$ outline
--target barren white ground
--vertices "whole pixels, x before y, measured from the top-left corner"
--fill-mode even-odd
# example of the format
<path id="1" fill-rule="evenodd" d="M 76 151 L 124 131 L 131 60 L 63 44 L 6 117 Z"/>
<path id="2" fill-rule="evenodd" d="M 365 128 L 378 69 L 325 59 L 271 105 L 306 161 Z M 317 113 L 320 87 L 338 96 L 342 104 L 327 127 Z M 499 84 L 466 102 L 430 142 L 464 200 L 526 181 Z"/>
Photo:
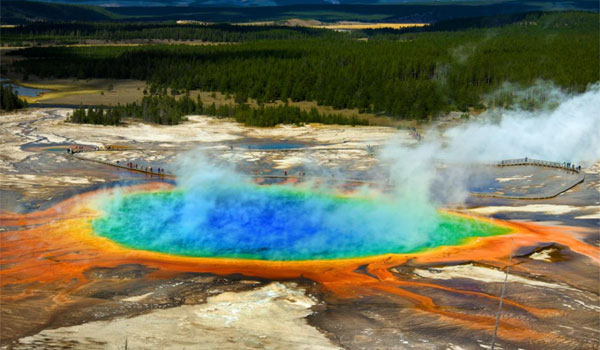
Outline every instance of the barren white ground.
<path id="1" fill-rule="evenodd" d="M 119 159 L 142 159 L 147 162 L 158 162 L 198 147 L 212 150 L 217 157 L 226 162 L 267 160 L 273 164 L 275 169 L 284 170 L 300 165 L 335 169 L 340 166 L 349 164 L 354 170 L 365 170 L 374 165 L 376 160 L 368 155 L 368 146 L 379 146 L 392 139 L 398 139 L 406 143 L 414 142 L 408 133 L 387 127 L 358 127 L 330 125 L 280 126 L 269 128 L 246 127 L 233 121 L 201 116 L 189 116 L 189 121 L 176 126 L 166 126 L 132 122 L 125 126 L 80 125 L 66 122 L 66 118 L 72 113 L 72 109 L 35 109 L 4 115 L 0 119 L 0 186 L 22 188 L 36 182 L 52 186 L 69 186 L 74 184 L 97 183 L 103 180 L 87 176 L 80 178 L 55 174 L 51 177 L 33 173 L 24 174 L 15 168 L 15 164 L 26 159 L 32 160 L 43 155 L 22 150 L 21 145 L 34 142 L 42 144 L 61 143 L 81 144 L 101 147 L 108 145 L 127 145 L 136 149 L 119 152 L 95 152 L 85 153 L 80 156 L 99 160 L 113 162 Z M 261 138 L 299 142 L 308 142 L 314 144 L 309 153 L 242 149 L 238 148 L 231 149 L 226 143 L 230 141 Z M 64 161 L 57 158 L 55 162 Z"/>
<path id="2" fill-rule="evenodd" d="M 334 350 L 340 348 L 333 344 L 318 330 L 307 324 L 305 317 L 311 313 L 310 309 L 317 301 L 306 295 L 304 290 L 291 283 L 276 283 L 246 292 L 226 292 L 209 298 L 205 304 L 195 305 L 188 305 L 162 310 L 154 310 L 144 315 L 128 318 L 121 318 L 109 321 L 97 321 L 75 326 L 42 331 L 36 335 L 20 339 L 17 349 L 36 349 L 59 348 L 67 345 L 71 349 L 123 349 L 126 341 L 128 349 L 271 349 Z M 129 298 L 125 303 L 137 302 L 137 299 Z"/>

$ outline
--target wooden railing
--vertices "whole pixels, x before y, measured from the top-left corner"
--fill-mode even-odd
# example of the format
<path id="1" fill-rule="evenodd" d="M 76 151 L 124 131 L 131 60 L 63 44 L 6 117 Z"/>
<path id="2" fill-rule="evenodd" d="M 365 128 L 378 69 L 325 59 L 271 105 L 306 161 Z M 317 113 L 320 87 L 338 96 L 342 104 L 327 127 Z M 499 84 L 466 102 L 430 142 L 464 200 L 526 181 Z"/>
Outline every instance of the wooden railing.
<path id="1" fill-rule="evenodd" d="M 548 167 L 563 169 L 569 171 L 580 173 L 581 167 L 567 162 L 563 162 L 563 163 L 547 161 L 528 158 L 523 158 L 521 159 L 517 159 L 503 160 L 495 164 L 495 165 L 503 167 L 506 166 L 517 166 L 530 165 Z"/>

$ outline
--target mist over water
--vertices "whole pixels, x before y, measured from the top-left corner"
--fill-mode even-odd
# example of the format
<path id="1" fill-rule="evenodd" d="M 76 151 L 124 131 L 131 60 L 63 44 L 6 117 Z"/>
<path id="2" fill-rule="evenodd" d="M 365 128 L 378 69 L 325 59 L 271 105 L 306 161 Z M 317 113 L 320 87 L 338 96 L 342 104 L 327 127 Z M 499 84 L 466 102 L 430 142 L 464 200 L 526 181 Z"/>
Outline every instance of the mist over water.
<path id="1" fill-rule="evenodd" d="M 188 191 L 173 191 L 131 194 L 103 204 L 106 215 L 93 221 L 93 226 L 96 233 L 131 248 L 148 250 L 195 257 L 229 257 L 271 260 L 304 260 L 360 257 L 392 253 L 406 253 L 442 245 L 461 244 L 467 237 L 496 235 L 508 232 L 507 229 L 485 222 L 444 214 L 436 214 L 422 221 L 414 220 L 415 210 L 398 206 L 394 201 L 338 197 L 326 194 L 277 186 L 265 187 L 248 184 L 228 187 L 219 186 Z"/>
<path id="2" fill-rule="evenodd" d="M 462 203 L 468 195 L 469 164 L 496 162 L 507 159 L 526 158 L 580 164 L 584 167 L 592 165 L 600 159 L 600 84 L 594 84 L 585 93 L 578 95 L 569 95 L 557 90 L 548 91 L 555 108 L 548 107 L 535 111 L 497 109 L 488 111 L 472 120 L 463 124 L 440 131 L 434 127 L 427 131 L 425 140 L 414 146 L 406 146 L 396 142 L 388 143 L 381 152 L 380 157 L 389 167 L 389 176 L 396 185 L 394 190 L 399 198 L 407 198 L 436 206 L 449 203 L 458 204 Z M 442 174 L 439 170 L 442 163 L 455 165 L 450 169 L 446 169 Z M 434 182 L 438 185 L 432 194 Z"/>
<path id="3" fill-rule="evenodd" d="M 536 111 L 510 110 L 491 110 L 473 122 L 447 130 L 443 135 L 438 157 L 445 160 L 485 162 L 527 157 L 558 162 L 582 163 L 584 165 L 590 165 L 600 158 L 600 84 L 595 84 L 586 92 L 579 95 L 567 96 L 553 109 L 543 109 Z M 556 99 L 559 94 L 549 91 Z"/>
<path id="4" fill-rule="evenodd" d="M 333 259 L 395 253 L 406 253 L 439 246 L 461 244 L 468 237 L 496 235 L 507 233 L 507 229 L 488 223 L 441 213 L 437 209 L 446 203 L 432 191 L 433 183 L 440 183 L 439 163 L 473 163 L 527 157 L 553 161 L 590 164 L 600 158 L 600 85 L 596 85 L 584 94 L 567 97 L 554 109 L 534 112 L 520 111 L 491 111 L 473 121 L 448 129 L 436 135 L 433 130 L 426 134 L 426 139 L 416 145 L 388 144 L 378 155 L 388 170 L 394 187 L 382 192 L 359 191 L 351 197 L 341 196 L 333 188 L 308 186 L 258 186 L 234 170 L 232 164 L 214 163 L 198 149 L 181 157 L 176 164 L 178 185 L 176 190 L 154 193 L 138 193 L 108 198 L 99 206 L 106 214 L 92 222 L 95 232 L 128 247 L 188 256 L 253 258 L 271 260 Z M 445 172 L 439 190 L 454 203 L 460 203 L 468 194 L 465 181 L 468 168 L 455 167 L 453 171 Z"/>

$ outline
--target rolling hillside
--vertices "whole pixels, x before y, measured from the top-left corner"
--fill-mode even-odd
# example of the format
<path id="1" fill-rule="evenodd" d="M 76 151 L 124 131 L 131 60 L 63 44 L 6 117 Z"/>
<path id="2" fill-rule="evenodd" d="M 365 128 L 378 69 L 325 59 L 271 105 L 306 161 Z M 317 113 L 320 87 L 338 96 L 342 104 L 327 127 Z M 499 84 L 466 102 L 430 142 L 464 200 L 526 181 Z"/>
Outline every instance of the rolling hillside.
<path id="1" fill-rule="evenodd" d="M 183 1 L 190 6 L 140 6 L 144 1 L 122 1 L 118 4 L 134 6 L 120 7 L 103 7 L 87 5 L 73 5 L 43 2 L 17 1 L 1 1 L 2 24 L 17 24 L 35 21 L 147 21 L 192 20 L 212 22 L 241 22 L 275 20 L 283 20 L 291 18 L 314 19 L 325 22 L 343 21 L 384 22 L 434 22 L 451 19 L 537 11 L 574 10 L 599 11 L 599 2 L 591 0 L 559 1 L 548 1 L 544 0 L 527 2 L 513 1 L 466 2 L 426 2 L 420 3 L 367 5 L 361 4 L 325 4 L 320 0 L 308 0 L 309 4 L 294 4 L 295 0 L 250 0 L 246 1 L 232 0 L 227 5 L 253 4 L 258 5 L 279 5 L 277 6 L 219 6 L 224 2 L 211 0 Z M 166 0 L 152 0 L 152 4 L 166 4 Z"/>

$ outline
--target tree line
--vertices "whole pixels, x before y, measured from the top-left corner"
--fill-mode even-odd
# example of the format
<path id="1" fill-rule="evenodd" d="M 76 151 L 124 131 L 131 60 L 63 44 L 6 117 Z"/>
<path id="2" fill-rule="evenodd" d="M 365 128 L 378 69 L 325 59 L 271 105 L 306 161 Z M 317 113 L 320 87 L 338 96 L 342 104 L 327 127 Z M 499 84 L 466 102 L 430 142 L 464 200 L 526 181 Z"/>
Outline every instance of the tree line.
<path id="1" fill-rule="evenodd" d="M 217 91 L 235 96 L 236 102 L 243 103 L 250 97 L 260 104 L 276 101 L 313 101 L 339 109 L 355 108 L 362 112 L 379 113 L 402 119 L 422 119 L 453 110 L 481 109 L 488 106 L 487 95 L 507 82 L 527 87 L 540 80 L 549 81 L 568 91 L 581 92 L 590 84 L 600 80 L 598 14 L 584 13 L 552 13 L 490 29 L 473 29 L 430 32 L 381 34 L 379 38 L 365 42 L 346 37 L 334 40 L 326 37 L 309 38 L 298 40 L 262 40 L 233 45 L 206 46 L 170 45 L 150 45 L 135 47 L 79 47 L 29 48 L 13 53 L 27 58 L 15 62 L 13 68 L 23 73 L 42 77 L 115 78 L 146 80 L 154 91 L 162 89 Z"/>
<path id="2" fill-rule="evenodd" d="M 73 123 L 87 124 L 108 125 L 120 125 L 123 118 L 132 118 L 163 125 L 175 125 L 186 120 L 185 116 L 196 113 L 201 115 L 202 109 L 202 102 L 199 98 L 196 102 L 186 95 L 179 99 L 167 95 L 162 94 L 156 95 L 144 96 L 140 102 L 135 102 L 124 105 L 119 104 L 115 107 L 111 107 L 85 108 L 82 106 L 74 110 L 73 114 L 66 120 Z"/>
<path id="3" fill-rule="evenodd" d="M 69 122 L 83 124 L 108 125 L 119 125 L 121 122 L 121 115 L 120 111 L 113 109 L 109 109 L 105 110 L 103 107 L 97 108 L 93 108 L 85 109 L 82 107 L 74 110 L 71 116 L 66 120 Z"/>
<path id="4" fill-rule="evenodd" d="M 75 109 L 72 115 L 68 118 L 69 122 L 86 124 L 119 125 L 123 118 L 132 118 L 163 125 L 174 125 L 186 120 L 186 116 L 194 114 L 214 116 L 222 118 L 231 118 L 248 126 L 270 127 L 280 124 L 293 124 L 300 125 L 306 123 L 313 123 L 351 125 L 369 125 L 368 120 L 360 118 L 355 115 L 347 116 L 337 113 L 321 113 L 314 107 L 307 111 L 302 110 L 298 107 L 286 105 L 268 106 L 262 105 L 257 108 L 253 108 L 247 104 L 227 105 L 221 105 L 217 107 L 214 103 L 205 107 L 199 95 L 195 100 L 186 94 L 179 98 L 163 94 L 144 96 L 140 102 L 135 102 L 106 109 L 103 107 L 86 109 L 82 107 Z"/>
<path id="5" fill-rule="evenodd" d="M 253 108 L 244 103 L 235 105 L 221 105 L 217 108 L 214 103 L 203 109 L 203 114 L 213 116 L 234 118 L 238 122 L 242 123 L 248 126 L 269 127 L 281 124 L 291 124 L 302 125 L 306 123 L 336 124 L 343 125 L 369 125 L 368 120 L 359 117 L 355 115 L 347 116 L 337 113 L 320 113 L 314 106 L 308 111 L 303 110 L 295 106 L 291 106 L 287 104 L 275 106 L 268 106 L 262 105 L 257 108 Z"/>
<path id="6" fill-rule="evenodd" d="M 332 37 L 339 37 L 345 35 L 330 30 L 305 27 L 278 26 L 215 24 L 178 24 L 174 22 L 148 23 L 101 23 L 69 22 L 35 22 L 30 24 L 4 28 L 2 30 L 1 43 L 10 45 L 25 42 L 52 43 L 67 43 L 80 42 L 86 40 L 100 40 L 112 42 L 128 40 L 164 40 L 218 42 L 240 42 L 260 40 L 289 40 L 323 36 Z"/>

